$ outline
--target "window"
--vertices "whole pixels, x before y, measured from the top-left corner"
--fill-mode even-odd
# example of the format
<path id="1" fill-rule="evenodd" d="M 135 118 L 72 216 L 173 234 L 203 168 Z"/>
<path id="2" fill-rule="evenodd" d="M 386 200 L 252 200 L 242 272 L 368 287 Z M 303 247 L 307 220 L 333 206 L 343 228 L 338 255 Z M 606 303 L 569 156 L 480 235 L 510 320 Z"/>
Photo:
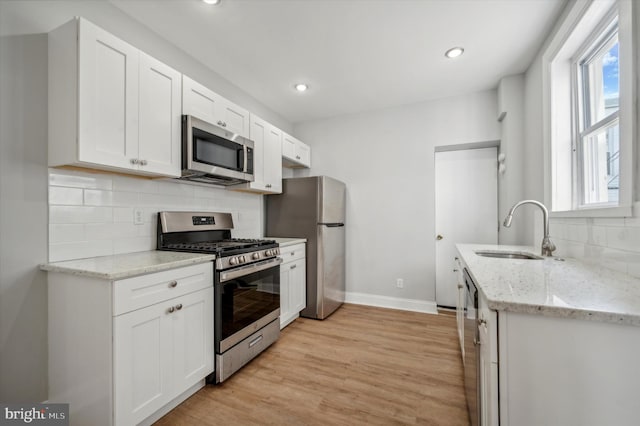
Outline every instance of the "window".
<path id="1" fill-rule="evenodd" d="M 631 28 L 632 2 L 628 0 L 592 0 L 572 4 L 543 55 L 543 61 L 549 72 L 543 78 L 543 87 L 547 95 L 544 112 L 546 165 L 545 197 L 555 215 L 570 217 L 630 216 L 633 195 L 633 143 L 635 93 L 632 89 L 633 85 L 635 56 Z"/>
<path id="2" fill-rule="evenodd" d="M 578 172 L 575 184 L 579 207 L 598 206 L 617 206 L 619 202 L 620 161 L 619 127 L 619 49 L 617 15 L 602 31 L 598 32 L 596 41 L 587 45 L 582 54 L 574 64 L 575 72 L 572 81 L 572 88 L 578 95 L 573 111 L 573 121 L 579 125 L 573 136 L 576 152 L 574 162 Z"/>

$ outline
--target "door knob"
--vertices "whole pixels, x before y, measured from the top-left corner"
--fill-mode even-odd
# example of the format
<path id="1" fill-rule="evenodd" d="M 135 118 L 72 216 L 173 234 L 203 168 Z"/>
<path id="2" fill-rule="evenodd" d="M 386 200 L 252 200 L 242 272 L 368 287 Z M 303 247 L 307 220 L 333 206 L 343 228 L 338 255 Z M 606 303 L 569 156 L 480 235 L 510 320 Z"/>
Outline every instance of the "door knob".
<path id="1" fill-rule="evenodd" d="M 443 236 L 439 234 L 438 234 L 436 238 L 438 240 L 442 240 L 443 238 Z"/>

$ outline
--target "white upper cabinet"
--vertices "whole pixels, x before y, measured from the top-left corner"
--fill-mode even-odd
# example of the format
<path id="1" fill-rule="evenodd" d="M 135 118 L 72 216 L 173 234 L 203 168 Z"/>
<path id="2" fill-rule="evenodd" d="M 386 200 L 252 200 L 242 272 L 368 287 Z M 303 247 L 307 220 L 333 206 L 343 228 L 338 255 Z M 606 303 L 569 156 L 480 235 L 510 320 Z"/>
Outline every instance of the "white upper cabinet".
<path id="1" fill-rule="evenodd" d="M 141 52 L 139 64 L 140 68 L 139 97 L 139 157 L 148 163 L 142 166 L 160 173 L 170 175 L 180 175 L 181 164 L 181 74 L 150 56 Z"/>
<path id="2" fill-rule="evenodd" d="M 235 104 L 221 96 L 199 83 L 183 75 L 183 86 L 182 113 L 186 115 L 192 115 L 200 119 L 219 126 L 249 139 L 250 131 L 250 116 L 248 111 Z"/>
<path id="3" fill-rule="evenodd" d="M 311 160 L 310 147 L 294 137 L 283 132 L 282 145 L 282 163 L 285 167 L 298 168 L 309 168 L 311 165 Z"/>
<path id="4" fill-rule="evenodd" d="M 49 166 L 72 165 L 121 171 L 138 174 L 180 177 L 180 94 L 181 82 L 180 73 L 163 64 L 109 33 L 81 18 L 77 18 L 49 33 Z"/>
<path id="5" fill-rule="evenodd" d="M 269 194 L 278 193 L 282 193 L 282 165 L 281 161 L 282 151 L 282 131 L 269 123 L 256 116 L 251 113 L 250 120 L 250 139 L 255 142 L 254 151 L 254 181 L 232 187 L 232 189 Z"/>

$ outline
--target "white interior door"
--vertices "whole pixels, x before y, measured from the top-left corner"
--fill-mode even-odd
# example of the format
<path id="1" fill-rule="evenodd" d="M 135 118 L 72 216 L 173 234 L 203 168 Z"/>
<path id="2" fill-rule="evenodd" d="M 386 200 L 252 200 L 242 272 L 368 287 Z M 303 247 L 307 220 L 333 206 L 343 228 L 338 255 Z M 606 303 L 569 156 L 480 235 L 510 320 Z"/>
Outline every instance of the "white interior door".
<path id="1" fill-rule="evenodd" d="M 498 219 L 497 214 L 497 147 L 436 152 L 435 157 L 436 265 L 436 301 L 439 306 L 455 307 L 457 294 L 457 277 L 455 270 L 456 243 L 497 244 Z"/>

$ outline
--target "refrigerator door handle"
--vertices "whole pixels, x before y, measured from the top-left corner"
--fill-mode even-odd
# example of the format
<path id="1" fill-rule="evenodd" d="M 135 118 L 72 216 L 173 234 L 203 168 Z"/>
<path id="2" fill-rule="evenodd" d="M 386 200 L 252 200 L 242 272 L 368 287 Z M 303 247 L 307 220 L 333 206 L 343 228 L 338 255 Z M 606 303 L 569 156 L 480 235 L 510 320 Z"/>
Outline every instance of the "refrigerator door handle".
<path id="1" fill-rule="evenodd" d="M 345 226 L 344 223 L 319 223 L 319 225 L 323 225 L 329 227 L 343 227 Z"/>

